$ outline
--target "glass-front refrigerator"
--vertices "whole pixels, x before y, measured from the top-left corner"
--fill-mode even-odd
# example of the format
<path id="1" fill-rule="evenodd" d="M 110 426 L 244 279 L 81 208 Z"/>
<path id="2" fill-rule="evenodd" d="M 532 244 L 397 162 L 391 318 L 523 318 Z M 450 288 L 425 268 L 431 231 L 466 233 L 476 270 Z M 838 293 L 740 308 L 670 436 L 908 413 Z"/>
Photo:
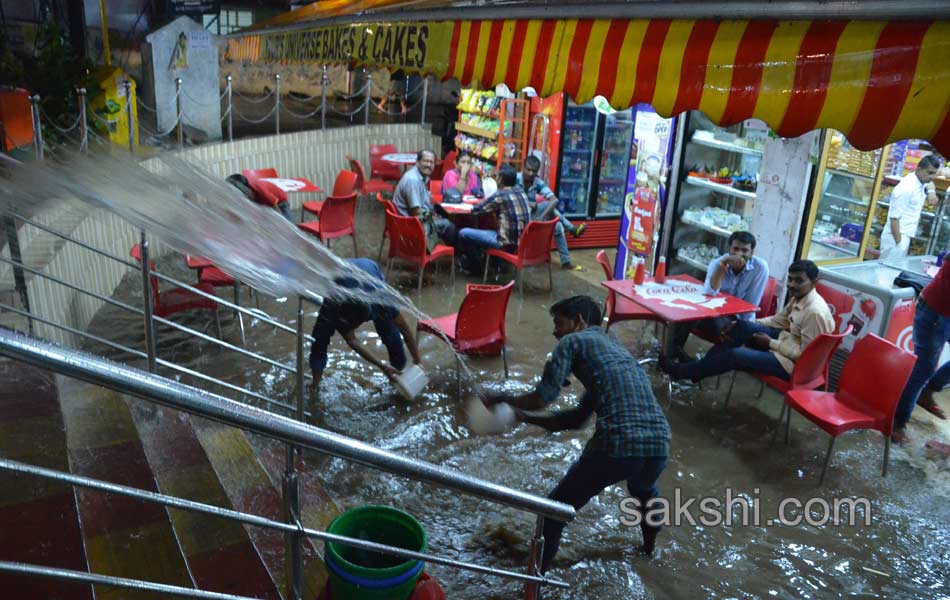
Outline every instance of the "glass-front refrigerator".
<path id="1" fill-rule="evenodd" d="M 595 218 L 618 218 L 623 210 L 627 176 L 629 170 L 634 129 L 634 117 L 633 110 L 629 109 L 602 116 L 604 128 L 600 153 L 600 168 L 598 174 L 595 212 L 589 216 Z"/>
<path id="2" fill-rule="evenodd" d="M 843 134 L 834 130 L 825 130 L 823 143 L 809 216 L 805 231 L 802 256 L 819 264 L 835 264 L 862 261 L 871 235 L 870 225 L 876 209 L 875 205 L 883 172 L 882 149 L 868 152 L 860 151 L 850 145 Z"/>
<path id="3" fill-rule="evenodd" d="M 767 126 L 759 120 L 750 119 L 728 127 L 718 127 L 699 111 L 690 111 L 687 116 L 684 150 L 682 156 L 681 176 L 674 210 L 675 218 L 671 226 L 672 242 L 668 267 L 671 273 L 689 273 L 700 278 L 713 258 L 725 253 L 728 239 L 733 232 L 751 229 L 753 210 L 765 143 L 771 134 Z"/>
<path id="4" fill-rule="evenodd" d="M 572 216 L 586 217 L 590 211 L 591 192 L 594 188 L 593 184 L 599 123 L 597 111 L 590 105 L 576 105 L 571 102 L 565 108 L 565 115 L 561 136 L 561 164 L 557 186 L 558 196 L 561 201 L 561 212 Z"/>

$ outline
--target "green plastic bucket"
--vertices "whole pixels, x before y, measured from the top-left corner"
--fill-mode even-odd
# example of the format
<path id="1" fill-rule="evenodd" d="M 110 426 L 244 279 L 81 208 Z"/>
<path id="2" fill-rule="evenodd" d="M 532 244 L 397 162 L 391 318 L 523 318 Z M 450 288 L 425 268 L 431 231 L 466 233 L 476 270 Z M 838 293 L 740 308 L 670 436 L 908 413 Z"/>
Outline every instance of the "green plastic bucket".
<path id="1" fill-rule="evenodd" d="M 405 559 L 332 542 L 327 542 L 325 556 L 333 600 L 408 600 L 424 567 L 422 561 Z M 427 537 L 424 529 L 414 517 L 400 510 L 385 506 L 364 506 L 347 511 L 332 521 L 327 529 L 328 533 L 364 540 L 424 553 L 427 547 Z"/>

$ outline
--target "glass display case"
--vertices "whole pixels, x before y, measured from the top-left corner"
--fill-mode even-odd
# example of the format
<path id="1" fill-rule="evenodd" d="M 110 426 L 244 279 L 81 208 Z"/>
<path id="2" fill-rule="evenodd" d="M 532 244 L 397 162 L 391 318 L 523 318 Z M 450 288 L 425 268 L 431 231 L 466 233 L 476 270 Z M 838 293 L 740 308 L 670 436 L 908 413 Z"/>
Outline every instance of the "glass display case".
<path id="1" fill-rule="evenodd" d="M 670 267 L 673 272 L 698 271 L 705 272 L 710 260 L 726 252 L 726 241 L 734 231 L 751 230 L 752 212 L 765 142 L 771 134 L 764 122 L 752 119 L 724 128 L 715 126 L 700 111 L 690 111 L 687 118 L 681 180 L 676 200 L 676 220 L 672 225 L 673 246 L 676 250 Z"/>
<path id="2" fill-rule="evenodd" d="M 882 151 L 862 152 L 852 147 L 841 132 L 826 129 L 823 133 L 823 143 L 802 252 L 802 256 L 819 264 L 832 264 L 861 261 L 864 255 L 869 236 L 869 227 L 875 208 L 875 202 L 883 170 L 881 161 Z"/>
<path id="3" fill-rule="evenodd" d="M 624 196 L 629 166 L 634 129 L 634 116 L 632 110 L 623 110 L 605 116 L 605 127 L 602 145 L 600 171 L 597 184 L 597 208 L 594 217 L 619 217 L 624 205 Z"/>
<path id="4" fill-rule="evenodd" d="M 894 188 L 904 176 L 914 172 L 921 158 L 933 152 L 933 148 L 927 142 L 920 140 L 901 140 L 885 148 L 885 165 L 878 199 L 875 209 L 867 246 L 864 255 L 865 259 L 872 260 L 879 257 L 880 236 L 887 222 L 887 214 L 890 205 L 889 197 Z M 908 256 L 918 256 L 934 253 L 945 203 L 937 202 L 925 204 L 919 220 L 917 232 L 911 237 Z"/>
<path id="5" fill-rule="evenodd" d="M 574 215 L 588 215 L 593 179 L 597 133 L 598 114 L 592 106 L 586 105 L 580 106 L 569 103 L 565 110 L 565 117 L 562 131 L 561 166 L 558 185 L 558 194 L 562 202 L 562 212 Z"/>

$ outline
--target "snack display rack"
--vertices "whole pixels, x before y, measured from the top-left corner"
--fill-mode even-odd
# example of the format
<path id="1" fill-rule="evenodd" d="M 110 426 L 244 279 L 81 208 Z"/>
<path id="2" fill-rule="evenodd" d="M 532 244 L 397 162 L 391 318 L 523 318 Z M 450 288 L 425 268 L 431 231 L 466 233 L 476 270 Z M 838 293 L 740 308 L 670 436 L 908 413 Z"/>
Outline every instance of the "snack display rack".
<path id="1" fill-rule="evenodd" d="M 474 158 L 473 166 L 484 177 L 493 175 L 498 167 L 507 163 L 513 164 L 520 170 L 527 144 L 529 112 L 528 101 L 498 97 L 491 91 L 481 91 L 463 88 L 458 106 L 459 119 L 455 126 L 456 131 L 455 146 L 461 151 L 469 152 Z"/>

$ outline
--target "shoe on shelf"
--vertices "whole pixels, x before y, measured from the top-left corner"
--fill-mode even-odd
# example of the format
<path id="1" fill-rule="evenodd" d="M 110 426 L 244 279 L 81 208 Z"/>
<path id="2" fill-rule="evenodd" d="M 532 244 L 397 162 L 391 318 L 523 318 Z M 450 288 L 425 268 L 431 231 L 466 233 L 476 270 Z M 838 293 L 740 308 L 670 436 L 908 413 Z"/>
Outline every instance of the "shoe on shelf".
<path id="1" fill-rule="evenodd" d="M 578 238 L 582 236 L 587 227 L 587 223 L 582 223 L 575 226 L 570 230 L 570 234 L 575 238 Z"/>
<path id="2" fill-rule="evenodd" d="M 895 427 L 891 435 L 891 440 L 892 442 L 902 446 L 910 442 L 910 437 L 906 430 L 906 426 L 895 426 Z"/>
<path id="3" fill-rule="evenodd" d="M 917 403 L 918 406 L 926 410 L 932 414 L 937 418 L 943 420 L 947 420 L 947 415 L 937 403 L 933 397 L 933 391 L 927 388 L 921 395 Z"/>

